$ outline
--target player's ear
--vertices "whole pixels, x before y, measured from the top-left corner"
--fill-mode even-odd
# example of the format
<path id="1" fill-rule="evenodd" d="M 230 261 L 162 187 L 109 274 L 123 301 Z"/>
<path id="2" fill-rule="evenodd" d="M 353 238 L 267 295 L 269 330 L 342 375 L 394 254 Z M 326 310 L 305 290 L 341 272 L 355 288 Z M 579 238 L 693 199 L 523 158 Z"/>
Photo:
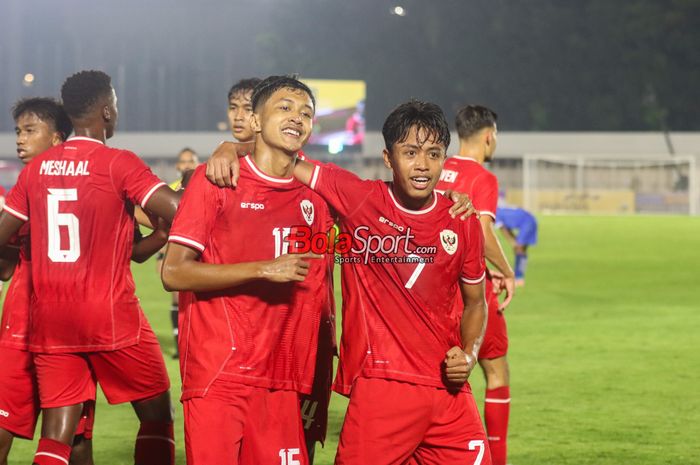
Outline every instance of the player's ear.
<path id="1" fill-rule="evenodd" d="M 112 115 L 110 109 L 108 105 L 104 105 L 102 109 L 102 116 L 104 121 L 106 122 L 110 122 L 112 118 Z"/>
<path id="2" fill-rule="evenodd" d="M 51 145 L 54 146 L 60 145 L 63 141 L 63 138 L 62 138 L 60 133 L 56 131 L 54 131 L 52 135 Z"/>
<path id="3" fill-rule="evenodd" d="M 391 156 L 390 152 L 386 149 L 384 149 L 382 153 L 385 166 L 389 169 L 393 169 L 392 167 L 391 160 Z"/>
<path id="4" fill-rule="evenodd" d="M 252 130 L 256 133 L 260 133 L 262 130 L 257 113 L 253 113 L 250 118 L 251 118 L 251 126 Z"/>
<path id="5" fill-rule="evenodd" d="M 487 146 L 489 147 L 492 145 L 493 145 L 494 140 L 493 136 L 494 134 L 494 130 L 491 128 L 487 128 L 486 131 L 486 137 L 485 141 Z"/>

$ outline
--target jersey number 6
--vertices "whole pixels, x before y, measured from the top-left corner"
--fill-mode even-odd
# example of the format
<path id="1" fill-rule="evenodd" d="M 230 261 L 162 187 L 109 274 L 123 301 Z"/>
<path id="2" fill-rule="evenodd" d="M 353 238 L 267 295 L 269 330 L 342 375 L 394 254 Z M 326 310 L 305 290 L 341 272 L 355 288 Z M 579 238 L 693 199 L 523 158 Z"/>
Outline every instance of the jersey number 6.
<path id="1" fill-rule="evenodd" d="M 47 199 L 48 229 L 48 256 L 52 262 L 74 263 L 80 256 L 80 245 L 79 222 L 78 218 L 72 213 L 59 213 L 59 202 L 77 201 L 78 197 L 76 188 L 71 189 L 49 189 L 49 194 Z M 68 249 L 61 249 L 61 227 L 66 227 L 68 240 Z"/>

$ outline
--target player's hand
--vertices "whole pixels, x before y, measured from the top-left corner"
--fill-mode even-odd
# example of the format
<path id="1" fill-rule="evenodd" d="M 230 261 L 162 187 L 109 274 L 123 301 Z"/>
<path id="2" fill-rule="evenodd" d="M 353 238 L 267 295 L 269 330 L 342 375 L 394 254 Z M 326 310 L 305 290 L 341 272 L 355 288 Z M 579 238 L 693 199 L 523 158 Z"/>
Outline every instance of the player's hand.
<path id="1" fill-rule="evenodd" d="M 447 351 L 445 359 L 445 376 L 448 382 L 449 383 L 455 386 L 460 386 L 467 382 L 470 374 L 476 363 L 476 357 L 472 355 L 465 353 L 460 347 L 454 346 Z"/>
<path id="2" fill-rule="evenodd" d="M 310 266 L 310 260 L 322 258 L 322 255 L 309 253 L 305 254 L 285 254 L 278 257 L 274 260 L 263 263 L 261 271 L 261 277 L 269 281 L 278 283 L 291 282 L 295 281 L 300 282 L 304 281 L 309 272 Z"/>
<path id="3" fill-rule="evenodd" d="M 499 295 L 505 288 L 505 275 L 502 273 L 494 269 L 487 268 L 487 272 L 492 282 L 492 293 Z"/>
<path id="4" fill-rule="evenodd" d="M 237 143 L 224 141 L 216 149 L 206 164 L 206 176 L 209 181 L 220 187 L 236 187 L 239 177 L 239 156 L 244 156 L 250 153 L 254 145 L 251 143 Z"/>
<path id="5" fill-rule="evenodd" d="M 464 220 L 468 217 L 474 214 L 478 214 L 471 201 L 468 195 L 466 194 L 447 189 L 443 195 L 454 202 L 454 205 L 450 208 L 449 212 L 454 219 L 459 215 L 461 215 L 460 219 Z"/>
<path id="6" fill-rule="evenodd" d="M 505 291 L 506 295 L 505 300 L 499 305 L 498 312 L 504 312 L 510 303 L 513 297 L 515 288 L 515 276 L 504 276 L 501 285 L 500 283 L 501 289 L 499 293 Z"/>

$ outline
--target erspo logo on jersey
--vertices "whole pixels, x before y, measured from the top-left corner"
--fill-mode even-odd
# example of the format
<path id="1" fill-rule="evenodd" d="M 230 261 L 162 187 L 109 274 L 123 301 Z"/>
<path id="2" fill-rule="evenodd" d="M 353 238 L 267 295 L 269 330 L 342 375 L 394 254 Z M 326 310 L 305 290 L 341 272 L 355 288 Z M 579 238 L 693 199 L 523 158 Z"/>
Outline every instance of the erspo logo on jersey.
<path id="1" fill-rule="evenodd" d="M 334 227 L 327 233 L 313 233 L 310 227 L 302 226 L 292 227 L 288 235 L 285 239 L 289 245 L 288 253 L 306 253 L 311 252 L 317 254 L 335 253 L 344 255 L 335 257 L 335 262 L 340 264 L 351 263 L 433 263 L 437 250 L 437 246 L 418 246 L 413 243 L 415 237 L 412 233 L 410 227 L 405 227 L 392 224 L 389 225 L 397 229 L 398 234 L 371 234 L 369 226 L 358 226 L 352 233 L 344 232 L 339 233 Z"/>

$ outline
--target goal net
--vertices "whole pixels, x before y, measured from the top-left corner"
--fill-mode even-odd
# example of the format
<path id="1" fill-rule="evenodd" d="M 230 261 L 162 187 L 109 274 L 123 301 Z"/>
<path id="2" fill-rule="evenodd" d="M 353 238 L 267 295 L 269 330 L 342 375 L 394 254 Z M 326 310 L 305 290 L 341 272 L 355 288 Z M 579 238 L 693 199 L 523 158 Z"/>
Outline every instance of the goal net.
<path id="1" fill-rule="evenodd" d="M 633 159 L 620 156 L 583 155 L 575 156 L 526 155 L 523 159 L 522 172 L 522 188 L 506 192 L 506 199 L 509 203 L 520 205 L 529 210 L 546 213 L 638 214 L 698 214 L 698 195 L 697 180 L 698 174 L 694 157 L 663 155 Z"/>

